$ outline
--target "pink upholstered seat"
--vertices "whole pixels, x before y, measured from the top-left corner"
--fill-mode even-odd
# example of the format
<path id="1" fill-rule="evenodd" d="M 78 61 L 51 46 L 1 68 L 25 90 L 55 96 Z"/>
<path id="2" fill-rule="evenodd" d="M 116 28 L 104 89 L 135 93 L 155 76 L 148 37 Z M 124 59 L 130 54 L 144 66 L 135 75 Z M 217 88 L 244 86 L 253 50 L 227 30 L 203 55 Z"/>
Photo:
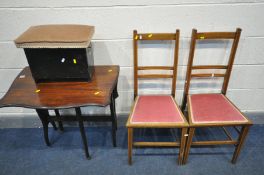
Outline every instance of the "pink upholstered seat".
<path id="1" fill-rule="evenodd" d="M 172 96 L 139 96 L 136 101 L 135 104 L 133 112 L 131 116 L 131 123 L 184 123 L 184 121 L 183 117 Z"/>
<path id="2" fill-rule="evenodd" d="M 221 122 L 225 123 L 240 122 L 248 122 L 248 121 L 230 101 L 222 94 L 195 94 L 189 96 L 189 102 L 191 114 L 191 118 L 193 123 L 208 123 Z"/>

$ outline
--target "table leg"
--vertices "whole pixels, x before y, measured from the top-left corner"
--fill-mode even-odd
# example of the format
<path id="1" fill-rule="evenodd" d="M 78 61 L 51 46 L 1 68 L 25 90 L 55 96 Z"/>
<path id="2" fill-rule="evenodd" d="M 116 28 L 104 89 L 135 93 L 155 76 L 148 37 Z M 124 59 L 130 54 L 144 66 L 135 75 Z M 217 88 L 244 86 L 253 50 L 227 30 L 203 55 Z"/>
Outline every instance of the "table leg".
<path id="1" fill-rule="evenodd" d="M 59 125 L 59 128 L 62 132 L 64 130 L 62 121 L 58 121 Z M 55 109 L 55 113 L 58 118 L 61 118 L 60 114 L 58 109 Z"/>
<path id="2" fill-rule="evenodd" d="M 81 111 L 80 107 L 76 108 L 75 108 L 77 119 L 79 123 L 79 127 L 81 134 L 84 147 L 86 157 L 88 158 L 86 159 L 91 159 L 90 155 L 89 154 L 87 141 L 84 127 L 82 117 Z"/>
<path id="3" fill-rule="evenodd" d="M 55 122 L 54 121 L 50 121 L 50 122 L 52 125 L 55 131 L 56 129 L 57 131 L 57 127 Z"/>
<path id="4" fill-rule="evenodd" d="M 116 129 L 117 131 L 117 124 L 116 113 L 115 100 L 119 95 L 118 96 L 117 85 L 119 83 L 116 83 L 114 90 L 113 90 L 111 98 L 113 99 L 113 103 L 114 107 L 113 106 L 115 117 L 115 121 Z"/>
<path id="5" fill-rule="evenodd" d="M 119 95 L 117 90 L 117 86 L 118 82 L 117 82 L 113 90 L 112 94 L 114 98 L 114 99 L 118 98 Z"/>
<path id="6" fill-rule="evenodd" d="M 112 124 L 112 136 L 113 146 L 116 147 L 116 137 L 117 123 L 116 116 L 115 105 L 115 101 L 113 97 L 113 94 L 111 97 L 110 110 L 111 110 Z"/>
<path id="7" fill-rule="evenodd" d="M 117 123 L 116 110 L 116 106 L 115 99 L 112 95 L 113 107 L 114 114 L 115 126 L 116 131 L 117 129 Z"/>
<path id="8" fill-rule="evenodd" d="M 48 123 L 49 123 L 48 119 L 49 115 L 48 110 L 36 109 L 36 113 L 37 112 L 39 117 L 41 121 L 43 126 L 44 136 L 45 141 L 47 146 L 51 146 L 50 145 L 48 134 Z"/>

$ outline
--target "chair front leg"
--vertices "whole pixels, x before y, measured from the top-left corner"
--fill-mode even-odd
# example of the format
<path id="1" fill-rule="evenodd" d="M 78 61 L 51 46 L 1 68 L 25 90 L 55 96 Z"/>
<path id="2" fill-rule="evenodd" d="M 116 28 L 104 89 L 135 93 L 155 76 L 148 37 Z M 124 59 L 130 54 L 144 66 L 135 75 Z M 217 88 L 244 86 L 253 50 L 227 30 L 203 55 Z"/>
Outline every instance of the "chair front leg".
<path id="1" fill-rule="evenodd" d="M 132 165 L 132 155 L 133 141 L 133 128 L 128 128 L 128 164 L 131 165 Z"/>
<path id="2" fill-rule="evenodd" d="M 178 164 L 181 165 L 183 164 L 183 158 L 184 154 L 185 146 L 187 135 L 187 130 L 189 129 L 185 128 L 183 128 L 181 129 L 181 133 L 180 146 L 179 151 Z"/>
<path id="3" fill-rule="evenodd" d="M 248 133 L 249 129 L 250 126 L 243 126 L 240 133 L 238 140 L 238 145 L 236 145 L 236 148 L 233 155 L 231 163 L 232 162 L 234 164 L 235 164 L 238 157 L 240 153 L 242 147 L 244 143 L 246 137 Z"/>
<path id="4" fill-rule="evenodd" d="M 187 158 L 188 160 L 189 153 L 191 146 L 193 137 L 195 132 L 195 128 L 189 128 L 188 137 L 185 149 L 184 157 L 183 160 L 183 164 L 186 164 L 187 162 Z"/>

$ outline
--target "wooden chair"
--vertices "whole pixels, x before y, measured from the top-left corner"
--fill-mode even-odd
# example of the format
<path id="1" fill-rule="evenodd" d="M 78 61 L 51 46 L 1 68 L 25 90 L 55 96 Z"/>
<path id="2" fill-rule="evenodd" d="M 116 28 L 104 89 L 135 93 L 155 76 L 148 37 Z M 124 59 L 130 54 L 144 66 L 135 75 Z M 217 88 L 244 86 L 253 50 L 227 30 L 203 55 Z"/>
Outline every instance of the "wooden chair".
<path id="1" fill-rule="evenodd" d="M 182 106 L 182 111 L 184 111 L 186 106 L 186 100 L 188 107 L 188 119 L 190 127 L 188 133 L 188 139 L 186 145 L 183 163 L 186 164 L 191 145 L 233 145 L 236 147 L 232 159 L 232 163 L 235 163 L 239 154 L 248 132 L 249 128 L 252 124 L 250 120 L 240 112 L 238 108 L 226 97 L 226 93 L 235 56 L 240 37 L 241 29 L 237 28 L 236 32 L 207 32 L 198 33 L 196 29 L 193 29 L 188 62 L 185 85 Z M 193 61 L 195 48 L 197 40 L 212 40 L 210 39 L 219 40 L 229 40 L 233 41 L 230 53 L 229 60 L 227 65 L 193 65 Z M 223 83 L 221 93 L 217 94 L 196 94 L 190 95 L 189 92 L 190 82 L 192 78 L 205 78 L 208 77 L 223 77 Z M 228 138 L 228 140 L 208 141 L 192 141 L 196 129 L 201 127 L 222 127 L 224 131 Z M 238 134 L 239 135 L 237 139 L 233 139 L 231 135 L 225 127 L 229 126 L 234 127 Z M 196 73 L 192 72 L 193 70 L 197 71 L 206 70 L 220 70 L 218 69 L 224 70 L 225 73 Z"/>
<path id="2" fill-rule="evenodd" d="M 176 81 L 177 73 L 178 54 L 179 46 L 179 39 L 180 31 L 178 30 L 174 33 L 160 33 L 148 34 L 146 33 L 138 34 L 136 30 L 134 30 L 133 38 L 134 56 L 134 95 L 135 101 L 131 113 L 129 117 L 126 125 L 128 129 L 128 162 L 131 166 L 132 162 L 132 150 L 133 146 L 140 147 L 174 147 L 179 146 L 178 164 L 181 164 L 184 152 L 188 124 L 183 115 L 174 98 L 175 98 Z M 138 42 L 141 40 L 168 40 L 175 41 L 174 56 L 174 61 L 173 66 L 138 66 Z M 159 142 L 133 142 L 133 128 L 181 128 L 181 138 L 180 142 Z M 153 79 L 156 78 L 168 78 L 172 79 L 172 86 L 170 95 L 150 95 L 138 96 L 138 79 Z M 141 72 L 145 70 L 169 70 L 173 72 L 170 74 L 139 74 L 139 70 Z"/>

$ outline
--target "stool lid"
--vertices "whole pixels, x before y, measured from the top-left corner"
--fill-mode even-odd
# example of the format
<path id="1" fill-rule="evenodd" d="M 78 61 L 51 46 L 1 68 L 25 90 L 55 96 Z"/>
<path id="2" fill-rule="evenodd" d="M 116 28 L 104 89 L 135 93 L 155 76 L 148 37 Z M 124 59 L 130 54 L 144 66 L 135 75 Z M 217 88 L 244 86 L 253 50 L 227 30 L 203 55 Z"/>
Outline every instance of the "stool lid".
<path id="1" fill-rule="evenodd" d="M 46 25 L 32 26 L 21 35 L 14 41 L 17 47 L 20 48 L 87 48 L 89 45 L 91 41 L 92 37 L 94 33 L 94 26 L 83 25 L 67 24 L 62 24 L 60 25 Z"/>

